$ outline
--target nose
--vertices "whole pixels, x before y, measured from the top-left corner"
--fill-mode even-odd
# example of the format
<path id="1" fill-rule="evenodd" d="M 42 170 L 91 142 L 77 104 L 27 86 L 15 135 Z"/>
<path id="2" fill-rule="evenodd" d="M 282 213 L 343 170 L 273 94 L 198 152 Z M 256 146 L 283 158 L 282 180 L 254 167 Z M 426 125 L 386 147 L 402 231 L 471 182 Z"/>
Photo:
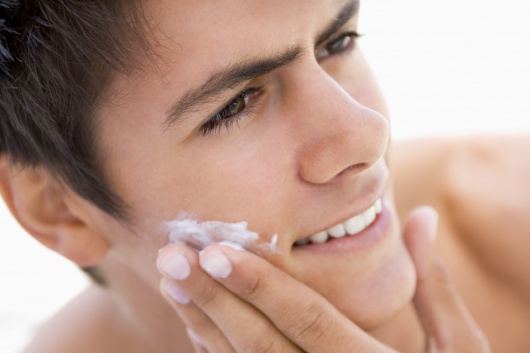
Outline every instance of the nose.
<path id="1" fill-rule="evenodd" d="M 357 85 L 358 91 L 353 88 L 350 92 L 346 92 L 339 83 L 318 68 L 311 75 L 307 74 L 299 80 L 293 103 L 297 105 L 296 124 L 296 134 L 299 138 L 300 143 L 298 153 L 298 172 L 301 179 L 313 184 L 323 184 L 353 177 L 375 165 L 384 155 L 388 145 L 390 130 L 388 119 L 381 114 L 357 101 L 354 97 L 366 97 L 367 101 L 371 94 L 376 94 L 377 87 L 369 85 Z"/>

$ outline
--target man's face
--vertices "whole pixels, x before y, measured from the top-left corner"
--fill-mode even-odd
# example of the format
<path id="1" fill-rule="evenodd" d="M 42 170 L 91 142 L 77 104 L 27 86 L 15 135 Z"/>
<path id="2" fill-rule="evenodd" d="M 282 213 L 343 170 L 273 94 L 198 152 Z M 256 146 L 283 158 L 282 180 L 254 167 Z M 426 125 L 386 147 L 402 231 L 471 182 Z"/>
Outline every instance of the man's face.
<path id="1" fill-rule="evenodd" d="M 167 236 L 159 231 L 160 222 L 172 220 L 182 212 L 195 215 L 199 220 L 244 221 L 266 242 L 277 233 L 280 254 L 264 257 L 322 294 L 361 326 L 374 327 L 401 308 L 410 298 L 414 284 L 414 271 L 401 239 L 392 199 L 388 161 L 389 123 L 385 103 L 356 42 L 357 4 L 351 0 L 274 0 L 268 1 L 246 0 L 206 1 L 162 1 L 146 5 L 148 16 L 153 18 L 150 29 L 156 36 L 154 62 L 146 65 L 157 69 L 135 76 L 119 77 L 114 81 L 113 98 L 98 111 L 99 146 L 105 161 L 105 172 L 113 188 L 131 206 L 135 234 L 104 217 L 98 221 L 108 234 L 113 250 L 110 254 L 155 289 L 159 278 L 154 261 L 157 250 L 167 242 Z M 319 244 L 295 246 L 295 242 L 332 227 L 368 209 L 381 197 L 386 201 L 383 212 L 364 232 Z"/>

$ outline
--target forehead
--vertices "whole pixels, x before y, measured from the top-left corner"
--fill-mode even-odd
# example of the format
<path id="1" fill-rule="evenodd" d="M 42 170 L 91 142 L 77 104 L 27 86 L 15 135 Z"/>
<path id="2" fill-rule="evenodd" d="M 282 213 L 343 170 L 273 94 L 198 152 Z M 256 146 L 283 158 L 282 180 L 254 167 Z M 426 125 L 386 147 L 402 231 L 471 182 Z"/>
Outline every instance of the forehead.
<path id="1" fill-rule="evenodd" d="M 286 46 L 296 45 L 307 31 L 311 24 L 317 24 L 319 18 L 327 20 L 335 15 L 342 1 L 332 0 L 214 0 L 186 1 L 164 1 L 153 4 L 148 9 L 154 24 L 158 52 L 169 67 L 176 61 L 182 69 L 179 76 L 188 74 L 187 64 L 192 64 L 195 78 L 203 72 L 207 73 L 212 67 L 223 66 L 245 58 L 268 54 Z"/>
<path id="2" fill-rule="evenodd" d="M 120 108 L 135 110 L 138 114 L 146 104 L 151 104 L 149 114 L 163 116 L 174 101 L 188 89 L 206 80 L 212 72 L 244 60 L 274 55 L 288 47 L 305 45 L 312 46 L 314 36 L 326 23 L 335 18 L 342 7 L 354 0 L 192 0 L 174 0 L 148 1 L 144 5 L 145 18 L 154 53 L 142 67 L 147 68 L 138 74 L 116 76 L 110 91 L 114 94 L 106 99 L 112 103 L 99 110 L 105 116 L 109 109 Z M 172 101 L 169 101 L 169 95 L 159 95 L 160 91 L 171 92 Z M 131 101 L 136 103 L 134 108 L 129 104 Z"/>
<path id="3" fill-rule="evenodd" d="M 269 0 L 265 1 L 255 0 L 227 0 L 171 1 L 166 0 L 148 4 L 147 8 L 152 19 L 156 22 L 157 30 L 171 38 L 186 39 L 182 34 L 208 37 L 212 40 L 222 39 L 225 34 L 232 33 L 243 39 L 247 33 L 257 29 L 268 28 L 266 35 L 276 35 L 272 28 L 281 23 L 292 25 L 292 29 L 296 29 L 296 23 L 305 22 L 311 23 L 317 16 L 323 18 L 334 15 L 337 9 L 345 0 Z"/>
<path id="4" fill-rule="evenodd" d="M 155 55 L 149 57 L 149 62 L 141 66 L 147 69 L 136 75 L 119 75 L 115 77 L 111 91 L 112 95 L 105 100 L 111 104 L 103 103 L 98 112 L 99 119 L 109 116 L 113 117 L 113 124 L 117 126 L 121 120 L 130 121 L 131 116 L 144 116 L 150 119 L 139 119 L 134 123 L 141 133 L 152 131 L 152 125 L 162 125 L 167 112 L 176 100 L 188 90 L 207 80 L 212 73 L 242 61 L 273 56 L 290 47 L 312 47 L 317 33 L 338 15 L 341 9 L 356 0 L 192 0 L 147 1 L 144 5 L 145 17 L 148 23 L 147 28 Z M 119 136 L 119 132 L 107 125 L 106 130 Z"/>
<path id="5" fill-rule="evenodd" d="M 130 77 L 118 76 L 114 91 L 131 93 L 134 88 L 145 87 L 147 81 L 157 80 L 174 92 L 173 82 L 182 88 L 188 82 L 199 81 L 207 77 L 212 71 L 247 59 L 274 54 L 290 46 L 298 46 L 305 41 L 310 45 L 312 32 L 334 18 L 345 4 L 354 2 L 354 0 L 225 0 L 178 0 L 148 1 L 144 5 L 145 17 L 148 23 L 147 28 L 155 54 L 142 67 L 147 68 L 142 74 Z"/>

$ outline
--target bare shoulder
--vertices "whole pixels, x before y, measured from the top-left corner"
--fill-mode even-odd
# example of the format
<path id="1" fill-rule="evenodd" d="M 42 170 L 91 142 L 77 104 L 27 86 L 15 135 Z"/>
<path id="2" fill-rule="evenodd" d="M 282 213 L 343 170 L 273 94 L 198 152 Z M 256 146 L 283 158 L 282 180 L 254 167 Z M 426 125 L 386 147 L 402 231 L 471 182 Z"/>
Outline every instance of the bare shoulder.
<path id="1" fill-rule="evenodd" d="M 394 175 L 396 201 L 398 210 L 402 219 L 413 208 L 422 204 L 428 204 L 440 208 L 440 199 L 441 186 L 444 182 L 444 176 L 443 174 L 451 160 L 456 140 L 444 137 L 424 137 L 394 142 L 392 154 L 392 167 Z"/>
<path id="2" fill-rule="evenodd" d="M 124 325 L 114 314 L 117 309 L 113 306 L 112 302 L 102 289 L 92 287 L 68 304 L 39 329 L 36 336 L 23 353 L 65 353 L 78 352 L 76 353 L 137 352 L 127 344 L 124 347 L 124 342 L 129 342 L 121 329 Z"/>
<path id="3" fill-rule="evenodd" d="M 396 197 L 405 209 L 412 207 L 414 203 L 430 203 L 441 209 L 466 248 L 474 254 L 479 261 L 497 276 L 525 293 L 530 294 L 530 278 L 526 272 L 530 267 L 528 252 L 530 244 L 530 134 L 524 135 L 487 135 L 458 138 L 440 138 L 436 139 L 408 141 L 396 144 L 396 179 L 397 189 L 403 188 Z"/>
<path id="4" fill-rule="evenodd" d="M 530 258 L 527 253 L 530 248 L 530 157 L 530 135 L 478 137 L 459 143 L 459 148 L 455 150 L 447 171 L 445 188 L 447 200 L 456 227 L 460 234 L 464 234 L 470 246 L 480 256 L 483 263 L 489 265 L 491 270 L 512 285 L 521 286 L 526 293 L 530 294 L 530 278 L 526 272 L 530 267 Z"/>
<path id="5" fill-rule="evenodd" d="M 529 205 L 530 181 L 530 134 L 526 135 L 500 135 L 480 136 L 460 139 L 455 142 L 451 150 L 450 161 L 447 165 L 446 182 L 449 189 L 456 192 L 453 197 L 460 200 L 459 195 L 467 196 L 470 192 L 475 197 L 479 197 L 485 201 L 497 201 L 502 206 L 508 207 Z"/>

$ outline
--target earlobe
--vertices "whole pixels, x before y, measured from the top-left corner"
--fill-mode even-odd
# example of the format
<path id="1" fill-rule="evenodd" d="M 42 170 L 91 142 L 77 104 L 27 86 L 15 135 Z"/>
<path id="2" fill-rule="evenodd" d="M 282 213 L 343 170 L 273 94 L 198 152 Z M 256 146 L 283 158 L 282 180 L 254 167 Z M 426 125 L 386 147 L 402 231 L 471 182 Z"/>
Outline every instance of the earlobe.
<path id="1" fill-rule="evenodd" d="M 72 209 L 68 190 L 62 187 L 57 180 L 41 168 L 22 167 L 10 165 L 9 160 L 4 156 L 0 156 L 0 192 L 12 214 L 26 231 L 45 246 L 57 252 L 81 266 L 95 266 L 103 260 L 109 248 L 106 238 L 85 219 L 80 208 Z"/>

